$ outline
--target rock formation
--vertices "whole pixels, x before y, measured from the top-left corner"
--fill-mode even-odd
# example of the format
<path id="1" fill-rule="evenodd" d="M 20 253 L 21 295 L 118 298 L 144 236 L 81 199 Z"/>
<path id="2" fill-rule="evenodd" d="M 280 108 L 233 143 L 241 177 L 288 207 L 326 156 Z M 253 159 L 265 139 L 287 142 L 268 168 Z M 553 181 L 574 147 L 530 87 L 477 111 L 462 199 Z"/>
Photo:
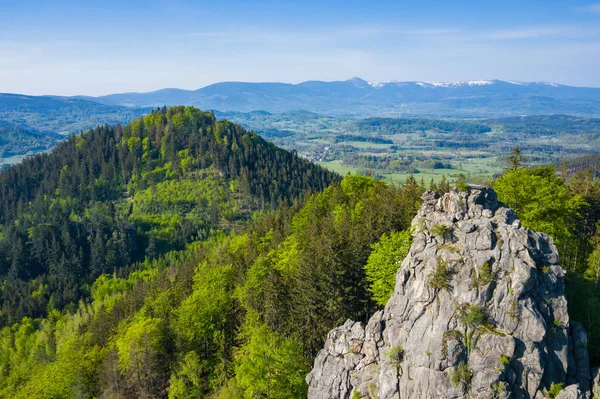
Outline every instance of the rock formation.
<path id="1" fill-rule="evenodd" d="M 413 221 L 414 239 L 408 255 L 399 267 L 394 292 L 384 309 L 374 314 L 365 326 L 358 322 L 349 321 L 329 333 L 324 349 L 320 351 L 307 378 L 310 399 L 349 398 L 544 398 L 553 384 L 563 383 L 565 388 L 558 398 L 589 398 L 590 372 L 586 346 L 587 338 L 582 326 L 569 320 L 564 289 L 563 273 L 556 248 L 549 236 L 522 227 L 514 212 L 499 202 L 493 189 L 481 186 L 471 186 L 467 192 L 451 191 L 440 198 L 435 192 L 425 192 L 422 206 Z"/>

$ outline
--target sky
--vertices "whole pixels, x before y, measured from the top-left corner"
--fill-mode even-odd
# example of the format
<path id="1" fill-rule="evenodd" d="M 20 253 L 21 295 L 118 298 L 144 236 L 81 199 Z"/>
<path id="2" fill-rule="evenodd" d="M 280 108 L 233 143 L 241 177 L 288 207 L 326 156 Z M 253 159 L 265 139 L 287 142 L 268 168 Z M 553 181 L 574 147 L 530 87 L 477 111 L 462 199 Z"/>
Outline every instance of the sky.
<path id="1" fill-rule="evenodd" d="M 237 1 L 134 1 L 0 0 L 0 92 L 65 95 L 100 95 L 125 92 L 145 92 L 169 87 L 196 89 L 220 81 L 272 81 L 296 83 L 308 80 L 343 80 L 357 76 L 369 81 L 458 81 L 492 79 L 553 82 L 577 86 L 600 87 L 600 2 L 572 0 L 434 1 L 371 0 Z"/>

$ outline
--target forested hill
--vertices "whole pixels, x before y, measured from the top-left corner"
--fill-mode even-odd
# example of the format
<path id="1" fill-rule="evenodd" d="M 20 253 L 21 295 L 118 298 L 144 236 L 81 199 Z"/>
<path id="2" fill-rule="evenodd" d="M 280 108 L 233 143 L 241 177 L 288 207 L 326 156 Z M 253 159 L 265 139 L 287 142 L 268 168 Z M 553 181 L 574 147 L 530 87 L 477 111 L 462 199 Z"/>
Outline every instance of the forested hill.
<path id="1" fill-rule="evenodd" d="M 79 299 L 89 294 L 85 287 L 103 273 L 112 273 L 134 262 L 152 258 L 174 249 L 182 249 L 191 242 L 206 239 L 222 231 L 230 231 L 241 225 L 254 210 L 273 209 L 282 204 L 288 205 L 339 180 L 338 176 L 300 158 L 265 141 L 257 135 L 225 120 L 217 121 L 213 114 L 190 107 L 161 108 L 123 127 L 102 126 L 79 136 L 73 136 L 50 153 L 37 155 L 0 173 L 0 277 L 4 282 L 0 291 L 0 325 L 12 324 L 24 316 L 39 317 L 54 309 L 75 305 Z"/>

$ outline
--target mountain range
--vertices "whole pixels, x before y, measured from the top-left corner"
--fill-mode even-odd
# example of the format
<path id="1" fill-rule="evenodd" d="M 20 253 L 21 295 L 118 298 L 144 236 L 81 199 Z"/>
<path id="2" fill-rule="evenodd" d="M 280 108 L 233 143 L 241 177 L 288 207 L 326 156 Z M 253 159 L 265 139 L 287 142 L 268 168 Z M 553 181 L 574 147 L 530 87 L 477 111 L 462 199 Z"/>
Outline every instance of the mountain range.
<path id="1" fill-rule="evenodd" d="M 202 109 L 213 109 L 223 111 L 245 111 L 262 110 L 272 112 L 283 112 L 300 109 L 325 114 L 387 115 L 455 117 L 487 117 L 538 114 L 564 114 L 590 116 L 600 116 L 600 88 L 575 87 L 545 82 L 520 82 L 496 80 L 483 80 L 445 83 L 416 81 L 371 83 L 358 77 L 343 81 L 308 81 L 296 84 L 276 83 L 224 82 L 214 84 L 195 90 L 186 90 L 171 88 L 145 93 L 130 93 L 112 94 L 98 97 L 80 96 L 76 98 L 112 106 L 143 107 L 154 107 L 179 104 L 196 106 Z"/>

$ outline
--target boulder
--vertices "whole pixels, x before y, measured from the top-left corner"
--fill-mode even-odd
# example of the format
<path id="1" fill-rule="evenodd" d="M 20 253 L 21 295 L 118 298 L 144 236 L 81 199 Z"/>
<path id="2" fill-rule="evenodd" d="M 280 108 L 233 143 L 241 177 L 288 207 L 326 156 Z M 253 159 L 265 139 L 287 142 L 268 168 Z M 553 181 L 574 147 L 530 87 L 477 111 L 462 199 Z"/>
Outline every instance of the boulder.
<path id="1" fill-rule="evenodd" d="M 586 346 L 587 338 L 581 325 L 570 321 L 565 297 L 563 274 L 556 247 L 550 237 L 523 227 L 512 210 L 498 202 L 496 193 L 489 187 L 471 186 L 467 192 L 452 191 L 441 196 L 429 191 L 423 195 L 423 203 L 412 224 L 414 239 L 408 255 L 398 269 L 394 293 L 382 311 L 376 312 L 365 325 L 349 321 L 331 331 L 307 378 L 309 389 L 308 397 L 314 399 L 357 398 L 544 398 L 552 383 L 563 382 L 566 387 L 560 398 L 589 397 L 591 376 Z"/>

